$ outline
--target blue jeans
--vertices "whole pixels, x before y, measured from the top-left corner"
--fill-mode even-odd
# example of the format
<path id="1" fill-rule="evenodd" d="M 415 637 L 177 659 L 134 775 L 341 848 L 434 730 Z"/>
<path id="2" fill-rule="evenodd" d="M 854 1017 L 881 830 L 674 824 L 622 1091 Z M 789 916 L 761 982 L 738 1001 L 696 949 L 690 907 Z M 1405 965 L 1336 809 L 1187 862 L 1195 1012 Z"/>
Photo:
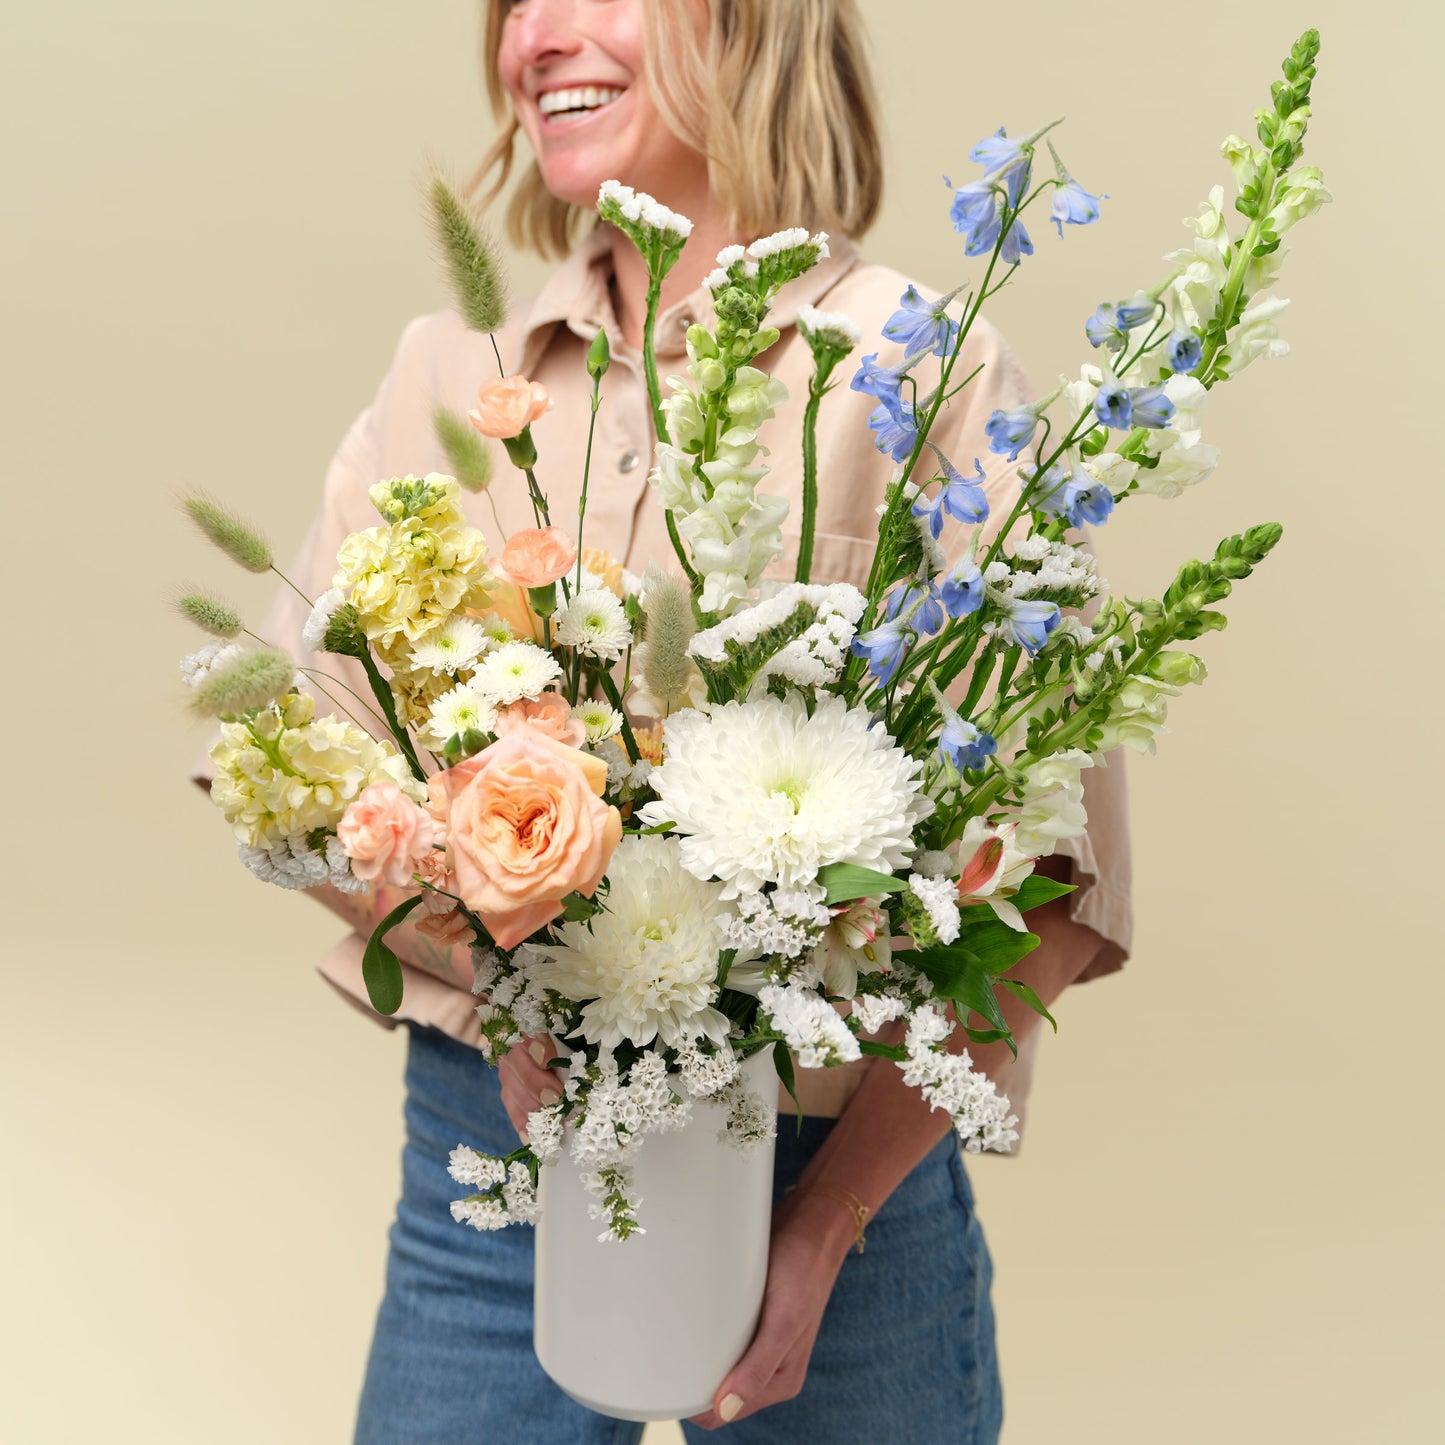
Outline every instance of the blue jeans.
<path id="1" fill-rule="evenodd" d="M 387 1282 L 369 1360 L 355 1437 L 357 1445 L 459 1445 L 546 1441 L 567 1445 L 637 1445 L 643 1426 L 598 1415 L 570 1400 L 543 1372 L 532 1350 L 533 1238 L 525 1225 L 486 1235 L 452 1221 L 447 1204 L 459 1192 L 446 1170 L 449 1151 L 459 1142 L 499 1154 L 516 1146 L 495 1073 L 478 1052 L 432 1029 L 412 1027 L 408 1058 L 403 1190 L 390 1240 Z M 849 1445 L 907 1440 L 912 1445 L 986 1445 L 997 1440 L 1003 1411 L 989 1291 L 992 1269 L 958 1148 L 950 1134 L 913 1170 L 868 1225 L 866 1253 L 847 1257 L 827 1307 L 801 1394 L 712 1433 L 683 1425 L 688 1441 Z M 805 1118 L 801 1132 L 784 1117 L 777 1132 L 776 1195 L 794 1183 L 833 1125 L 829 1119 Z M 602 1321 L 625 1304 L 584 1302 Z"/>

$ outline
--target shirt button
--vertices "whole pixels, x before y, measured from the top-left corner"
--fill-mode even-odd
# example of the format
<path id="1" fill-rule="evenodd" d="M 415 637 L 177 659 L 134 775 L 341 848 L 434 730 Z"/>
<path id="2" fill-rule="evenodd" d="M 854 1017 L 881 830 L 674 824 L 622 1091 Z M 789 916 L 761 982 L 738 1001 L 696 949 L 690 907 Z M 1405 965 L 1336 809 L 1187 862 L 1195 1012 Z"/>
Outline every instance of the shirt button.
<path id="1" fill-rule="evenodd" d="M 635 450 L 629 449 L 622 454 L 618 464 L 619 470 L 624 474 L 629 473 L 636 468 L 640 461 L 639 453 Z"/>
<path id="2" fill-rule="evenodd" d="M 685 313 L 677 318 L 678 329 L 685 333 L 693 323 L 693 318 Z"/>

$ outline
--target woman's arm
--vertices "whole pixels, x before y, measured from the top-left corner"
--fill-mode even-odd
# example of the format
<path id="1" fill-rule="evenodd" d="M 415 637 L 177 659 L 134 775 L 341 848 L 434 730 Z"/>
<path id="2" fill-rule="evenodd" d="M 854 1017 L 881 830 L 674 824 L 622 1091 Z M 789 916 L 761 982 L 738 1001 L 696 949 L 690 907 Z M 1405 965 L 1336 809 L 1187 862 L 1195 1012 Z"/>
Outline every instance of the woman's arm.
<path id="1" fill-rule="evenodd" d="M 858 1235 L 854 1213 L 838 1196 L 854 1195 L 873 1214 L 951 1127 L 946 1112 L 932 1109 L 892 1062 L 878 1059 L 792 1192 L 775 1211 L 767 1285 L 757 1331 L 748 1350 L 718 1387 L 713 1410 L 693 1420 L 705 1429 L 715 1427 L 796 1395 L 802 1387 L 814 1342 L 836 1276 Z M 1067 896 L 1032 911 L 1027 918 L 1041 945 L 1013 971 L 1049 1004 L 1084 971 L 1102 942 L 1095 930 L 1070 919 Z M 1001 1007 L 1018 1041 L 1040 1023 L 1039 1016 L 1010 994 Z M 991 1075 L 1011 1056 L 1005 1044 L 969 1046 L 976 1067 Z M 1066 880 L 1071 866 L 1066 858 L 1045 859 L 1036 871 Z M 968 1041 L 956 1031 L 959 1048 Z"/>
<path id="2" fill-rule="evenodd" d="M 459 987 L 469 987 L 473 972 L 468 944 L 444 944 L 427 936 L 416 927 L 417 915 L 413 913 L 385 935 L 387 944 L 403 962 L 442 978 Z M 305 891 L 344 920 L 364 939 L 369 939 L 376 924 L 417 890 L 378 886 L 365 893 L 345 894 L 327 883 Z"/>

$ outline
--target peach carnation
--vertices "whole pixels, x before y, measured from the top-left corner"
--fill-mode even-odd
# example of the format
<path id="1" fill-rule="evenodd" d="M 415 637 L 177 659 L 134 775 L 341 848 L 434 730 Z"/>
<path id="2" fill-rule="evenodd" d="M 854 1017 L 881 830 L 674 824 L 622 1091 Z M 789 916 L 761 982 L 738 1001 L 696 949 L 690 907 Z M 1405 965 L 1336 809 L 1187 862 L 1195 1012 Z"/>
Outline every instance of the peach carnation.
<path id="1" fill-rule="evenodd" d="M 549 526 L 542 528 L 525 528 L 514 532 L 508 540 L 500 556 L 491 564 L 494 574 L 521 588 L 540 588 L 554 583 L 571 569 L 577 558 L 576 545 L 558 528 Z"/>
<path id="2" fill-rule="evenodd" d="M 474 427 L 485 436 L 501 440 L 517 437 L 551 406 L 550 396 L 543 386 L 519 375 L 490 379 L 479 388 L 478 406 L 467 413 Z"/>
<path id="3" fill-rule="evenodd" d="M 401 887 L 409 885 L 420 861 L 433 847 L 436 825 L 431 815 L 406 796 L 394 781 L 386 780 L 369 784 L 349 806 L 337 826 L 337 837 L 350 860 L 353 874 L 359 879 Z"/>
<path id="4" fill-rule="evenodd" d="M 570 706 L 559 693 L 547 691 L 534 700 L 521 700 L 506 707 L 498 715 L 492 728 L 499 738 L 515 728 L 529 726 L 570 747 L 579 748 L 586 738 L 586 724 L 573 716 Z"/>
<path id="5" fill-rule="evenodd" d="M 573 891 L 592 896 L 622 835 L 619 812 L 602 801 L 607 774 L 606 762 L 555 740 L 533 725 L 513 728 L 478 755 L 446 772 L 449 860 L 463 901 L 481 920 L 499 947 L 511 948 L 562 912 L 562 899 Z"/>

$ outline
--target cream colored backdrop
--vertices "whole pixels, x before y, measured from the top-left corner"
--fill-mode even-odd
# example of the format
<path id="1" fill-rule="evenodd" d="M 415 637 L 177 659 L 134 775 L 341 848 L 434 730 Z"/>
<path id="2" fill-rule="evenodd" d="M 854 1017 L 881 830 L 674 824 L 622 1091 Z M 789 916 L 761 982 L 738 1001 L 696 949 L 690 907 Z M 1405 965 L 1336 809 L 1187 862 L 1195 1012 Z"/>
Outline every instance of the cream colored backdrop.
<path id="1" fill-rule="evenodd" d="M 974 1168 L 996 1267 L 1012 1443 L 1437 1439 L 1441 1345 L 1438 888 L 1440 638 L 1427 529 L 1441 522 L 1428 402 L 1439 352 L 1435 87 L 1418 63 L 1443 36 L 1434 12 L 1338 1 L 1108 9 L 1044 0 L 1025 9 L 866 0 L 888 120 L 891 191 L 867 252 L 944 287 L 965 274 L 939 174 L 968 174 L 967 146 L 1001 122 L 1018 132 L 1067 112 L 1061 150 L 1084 183 L 1110 194 L 1101 224 L 1060 241 L 1040 224 L 1036 255 L 994 313 L 1040 383 L 1085 358 L 1081 322 L 1096 303 L 1152 281 L 1208 186 L 1226 177 L 1216 144 L 1248 124 L 1291 40 L 1312 22 L 1325 36 L 1310 149 L 1339 200 L 1298 232 L 1284 287 L 1293 357 L 1256 368 L 1209 403 L 1208 430 L 1225 454 L 1215 479 L 1180 502 L 1130 504 L 1098 539 L 1106 573 L 1122 592 L 1157 591 L 1180 559 L 1257 520 L 1281 519 L 1285 542 L 1229 604 L 1230 633 L 1204 643 L 1212 678 L 1175 705 L 1175 733 L 1132 771 L 1139 911 L 1135 959 L 1125 973 L 1069 995 L 1045 1055 L 1025 1153 Z M 184 720 L 174 661 L 194 640 L 164 606 L 175 581 L 213 580 L 260 612 L 270 588 L 234 577 L 180 526 L 168 497 L 179 483 L 205 483 L 266 523 L 283 555 L 300 539 L 332 447 L 378 383 L 404 321 L 443 304 L 416 203 L 427 154 L 463 171 L 487 140 L 471 0 L 404 6 L 361 0 L 5 6 L 3 365 L 9 883 L 0 1059 L 5 1130 L 2 1438 L 17 1442 L 348 1441 L 398 1178 L 402 1043 L 344 1008 L 308 970 L 335 925 L 311 904 L 256 885 L 235 865 L 223 826 L 183 778 L 200 734 Z"/>

